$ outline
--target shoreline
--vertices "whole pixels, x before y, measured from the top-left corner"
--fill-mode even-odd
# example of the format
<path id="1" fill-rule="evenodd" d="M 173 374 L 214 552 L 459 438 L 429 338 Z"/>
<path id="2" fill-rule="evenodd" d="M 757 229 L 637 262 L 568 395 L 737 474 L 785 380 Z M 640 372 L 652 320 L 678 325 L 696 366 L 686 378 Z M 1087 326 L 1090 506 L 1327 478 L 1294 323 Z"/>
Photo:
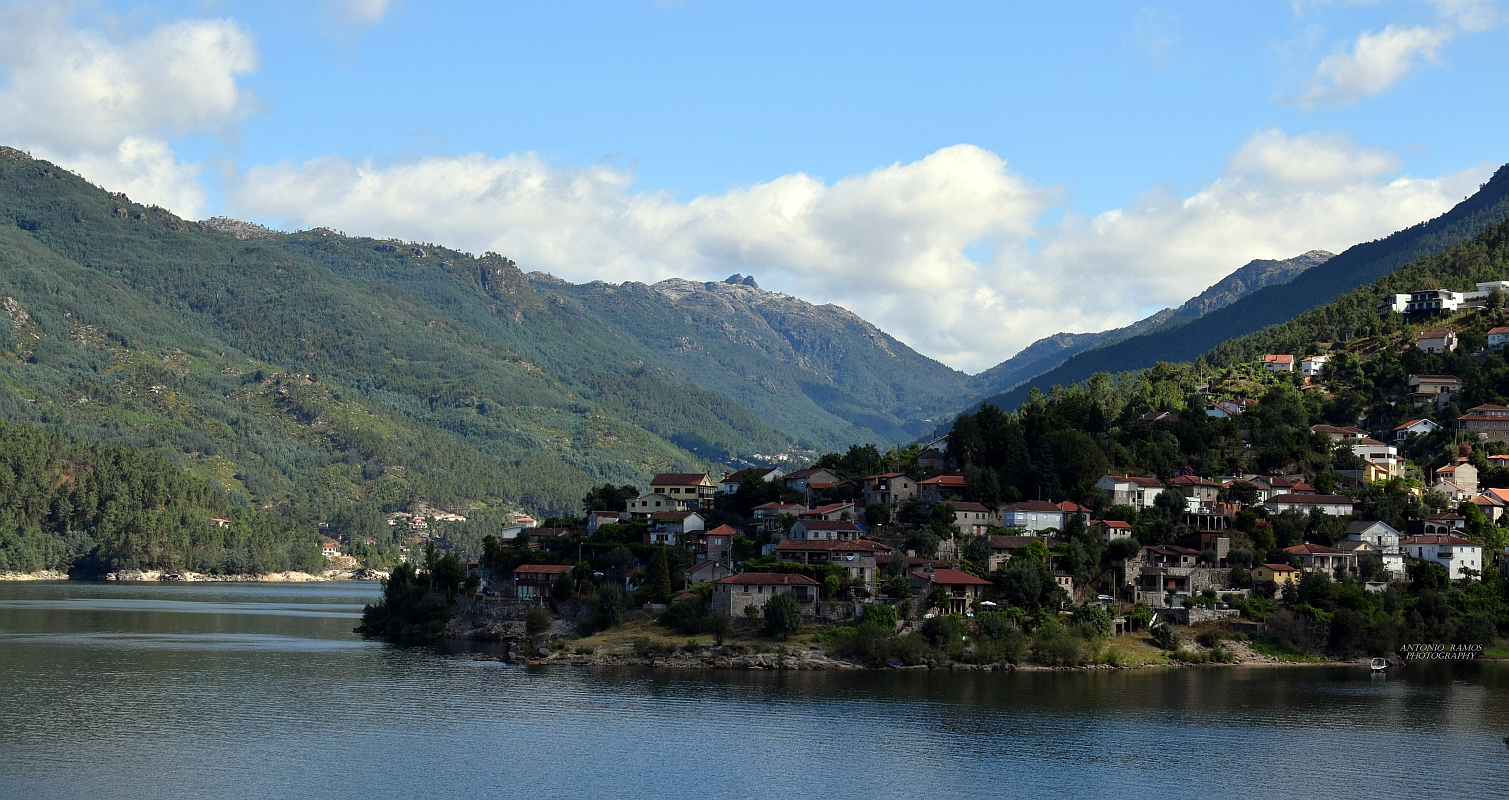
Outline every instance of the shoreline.
<path id="1" fill-rule="evenodd" d="M 65 572 L 46 570 L 30 573 L 0 572 L 0 582 L 20 582 L 72 580 L 141 583 L 230 583 L 234 582 L 301 583 L 344 581 L 377 581 L 386 579 L 389 573 L 364 568 L 326 570 L 318 574 L 298 571 L 274 572 L 254 574 L 210 574 L 171 570 L 121 570 L 109 573 L 97 578 L 74 578 Z"/>

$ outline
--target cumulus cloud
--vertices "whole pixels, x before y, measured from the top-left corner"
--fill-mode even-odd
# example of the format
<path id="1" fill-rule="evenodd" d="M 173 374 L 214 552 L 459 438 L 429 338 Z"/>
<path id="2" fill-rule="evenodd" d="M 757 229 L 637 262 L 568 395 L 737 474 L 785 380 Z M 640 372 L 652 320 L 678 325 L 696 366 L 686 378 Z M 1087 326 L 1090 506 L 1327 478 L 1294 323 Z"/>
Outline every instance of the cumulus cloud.
<path id="1" fill-rule="evenodd" d="M 665 193 L 634 191 L 634 174 L 608 166 L 556 169 L 530 153 L 497 159 L 482 155 L 437 156 L 387 164 L 336 157 L 255 167 L 233 197 L 234 212 L 294 227 L 325 225 L 363 234 L 440 242 L 509 254 L 526 269 L 542 269 L 574 280 L 651 281 L 674 276 L 712 279 L 739 271 L 810 300 L 839 302 L 928 354 L 971 372 L 991 366 L 1037 338 L 1062 330 L 1097 330 L 1129 323 L 1152 310 L 1184 301 L 1252 258 L 1285 258 L 1317 247 L 1337 251 L 1441 213 L 1488 175 L 1486 167 L 1431 180 L 1395 176 L 1400 161 L 1390 152 L 1356 146 L 1343 136 L 1258 131 L 1233 154 L 1224 176 L 1186 198 L 1166 189 L 1151 190 L 1128 207 L 1087 218 L 1069 213 L 1052 226 L 1040 221 L 1066 197 L 1013 171 L 1002 157 L 972 145 L 949 146 L 915 162 L 895 164 L 830 183 L 802 173 L 682 203 Z"/>
<path id="2" fill-rule="evenodd" d="M 1349 50 L 1342 50 L 1324 58 L 1318 66 L 1310 89 L 1298 99 L 1299 104 L 1306 107 L 1321 104 L 1348 104 L 1385 91 L 1397 84 L 1420 62 L 1435 59 L 1440 48 L 1453 37 L 1450 30 L 1421 27 L 1405 27 L 1391 24 L 1379 32 L 1366 31 L 1360 34 Z"/>
<path id="3" fill-rule="evenodd" d="M 253 98 L 237 85 L 237 77 L 257 68 L 257 54 L 250 34 L 232 20 L 186 20 L 164 24 L 139 37 L 117 41 L 96 30 L 73 27 L 65 11 L 53 6 L 15 6 L 0 12 L 0 139 L 70 167 L 138 189 L 142 200 L 164 204 L 191 215 L 203 207 L 203 192 L 198 183 L 199 166 L 180 164 L 168 142 L 170 137 L 200 133 L 227 136 L 253 108 Z"/>
<path id="4" fill-rule="evenodd" d="M 335 5 L 339 17 L 346 22 L 363 25 L 373 25 L 381 22 L 384 18 L 391 5 L 390 0 L 340 0 Z"/>

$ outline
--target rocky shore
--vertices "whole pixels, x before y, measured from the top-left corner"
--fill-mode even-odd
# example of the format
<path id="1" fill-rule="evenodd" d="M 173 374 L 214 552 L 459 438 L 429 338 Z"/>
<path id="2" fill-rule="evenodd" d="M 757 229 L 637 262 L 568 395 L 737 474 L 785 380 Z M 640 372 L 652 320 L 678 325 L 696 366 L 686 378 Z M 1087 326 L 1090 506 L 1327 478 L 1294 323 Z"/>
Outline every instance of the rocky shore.
<path id="1" fill-rule="evenodd" d="M 222 575 L 170 570 L 122 570 L 105 574 L 104 580 L 111 581 L 146 582 L 283 582 L 287 583 L 356 580 L 374 581 L 386 579 L 389 574 L 382 571 L 362 568 L 358 569 L 334 569 L 316 573 L 299 572 L 295 571 L 257 574 Z M 66 573 L 50 570 L 31 573 L 5 572 L 0 574 L 0 581 L 36 581 L 67 580 L 71 577 Z"/>

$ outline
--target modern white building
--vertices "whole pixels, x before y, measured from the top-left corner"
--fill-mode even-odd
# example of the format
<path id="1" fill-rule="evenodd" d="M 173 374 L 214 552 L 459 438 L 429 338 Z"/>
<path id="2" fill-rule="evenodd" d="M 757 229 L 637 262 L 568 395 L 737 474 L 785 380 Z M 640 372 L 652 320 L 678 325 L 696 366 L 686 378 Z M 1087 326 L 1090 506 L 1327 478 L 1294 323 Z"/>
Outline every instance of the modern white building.
<path id="1" fill-rule="evenodd" d="M 1307 377 L 1317 377 L 1322 375 L 1330 357 L 1329 355 L 1315 355 L 1303 359 L 1300 363 L 1301 373 Z"/>
<path id="2" fill-rule="evenodd" d="M 1385 568 L 1390 574 L 1401 578 L 1405 576 L 1404 556 L 1400 549 L 1401 534 L 1383 521 L 1355 521 L 1349 524 L 1347 530 L 1347 540 L 1364 543 L 1381 555 Z"/>
<path id="3" fill-rule="evenodd" d="M 1340 495 L 1301 494 L 1286 494 L 1272 497 L 1265 501 L 1264 505 L 1270 513 L 1281 513 L 1292 509 L 1308 515 L 1312 509 L 1319 509 L 1323 513 L 1335 516 L 1349 516 L 1353 511 L 1354 504 L 1352 498 Z"/>
<path id="4" fill-rule="evenodd" d="M 1401 549 L 1406 557 L 1439 564 L 1446 568 L 1451 579 L 1455 580 L 1467 577 L 1465 570 L 1481 573 L 1483 566 L 1483 545 L 1454 535 L 1428 534 L 1405 537 L 1400 542 Z"/>
<path id="5" fill-rule="evenodd" d="M 1111 494 L 1113 505 L 1130 505 L 1140 509 L 1151 507 L 1157 495 L 1165 489 L 1163 483 L 1155 477 L 1130 476 L 1124 475 L 1120 478 L 1107 474 L 1095 483 L 1095 487 Z"/>

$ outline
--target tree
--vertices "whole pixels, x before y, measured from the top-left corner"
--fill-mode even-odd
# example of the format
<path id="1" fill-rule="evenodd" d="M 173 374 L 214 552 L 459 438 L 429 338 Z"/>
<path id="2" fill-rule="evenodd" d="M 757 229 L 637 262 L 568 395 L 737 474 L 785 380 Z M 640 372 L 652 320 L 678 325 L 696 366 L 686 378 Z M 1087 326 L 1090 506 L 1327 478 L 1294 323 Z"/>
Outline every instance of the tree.
<path id="1" fill-rule="evenodd" d="M 950 592 L 942 586 L 938 586 L 928 593 L 927 598 L 928 603 L 931 608 L 940 609 L 946 612 L 950 607 L 952 600 Z"/>
<path id="2" fill-rule="evenodd" d="M 910 585 L 907 579 L 900 575 L 896 575 L 887 579 L 881 588 L 881 592 L 888 597 L 895 599 L 900 599 L 910 595 Z"/>
<path id="3" fill-rule="evenodd" d="M 632 485 L 624 485 L 615 487 L 610 484 L 605 484 L 590 491 L 582 498 L 582 505 L 584 512 L 589 513 L 593 511 L 627 511 L 627 502 L 639 496 L 639 491 L 637 487 Z"/>
<path id="4" fill-rule="evenodd" d="M 983 570 L 987 569 L 994 551 L 990 544 L 988 536 L 975 536 L 965 549 L 965 559 L 974 564 L 978 569 Z"/>
<path id="5" fill-rule="evenodd" d="M 549 611 L 542 606 L 533 609 L 526 615 L 526 634 L 532 637 L 545 632 L 552 625 L 552 619 Z"/>
<path id="6" fill-rule="evenodd" d="M 707 628 L 714 638 L 715 643 L 721 646 L 732 631 L 732 620 L 729 614 L 722 612 L 712 612 L 707 619 Z"/>
<path id="7" fill-rule="evenodd" d="M 766 633 L 784 639 L 797 632 L 801 626 L 801 608 L 799 603 L 790 592 L 780 592 L 765 604 L 764 611 L 765 629 Z"/>
<path id="8" fill-rule="evenodd" d="M 1229 500 L 1245 508 L 1256 504 L 1259 496 L 1259 490 L 1252 484 L 1245 481 L 1236 481 L 1225 491 Z"/>
<path id="9" fill-rule="evenodd" d="M 667 604 L 671 597 L 672 589 L 667 555 L 665 545 L 658 545 L 655 550 L 645 583 L 641 590 L 648 603 Z"/>

